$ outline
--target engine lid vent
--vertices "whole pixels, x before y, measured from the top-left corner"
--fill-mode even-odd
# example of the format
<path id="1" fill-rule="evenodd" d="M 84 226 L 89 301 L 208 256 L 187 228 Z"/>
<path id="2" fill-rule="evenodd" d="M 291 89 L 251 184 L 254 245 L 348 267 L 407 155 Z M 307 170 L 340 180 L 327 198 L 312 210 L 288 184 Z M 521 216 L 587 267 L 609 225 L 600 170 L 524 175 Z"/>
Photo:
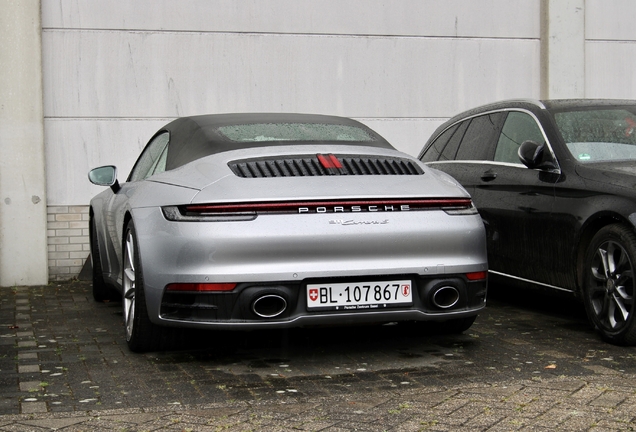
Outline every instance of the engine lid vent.
<path id="1" fill-rule="evenodd" d="M 318 154 L 314 156 L 263 158 L 249 159 L 234 161 L 228 164 L 230 168 L 237 176 L 245 178 L 288 177 L 343 175 L 422 175 L 423 171 L 414 161 L 404 158 L 355 155 Z"/>

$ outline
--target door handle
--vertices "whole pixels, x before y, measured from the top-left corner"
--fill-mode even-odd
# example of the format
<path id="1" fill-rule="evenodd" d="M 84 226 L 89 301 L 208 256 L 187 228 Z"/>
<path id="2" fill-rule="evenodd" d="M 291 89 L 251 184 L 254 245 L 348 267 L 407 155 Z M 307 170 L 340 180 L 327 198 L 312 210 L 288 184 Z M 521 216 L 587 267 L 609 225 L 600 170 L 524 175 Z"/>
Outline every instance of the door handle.
<path id="1" fill-rule="evenodd" d="M 496 179 L 497 175 L 497 173 L 491 170 L 488 170 L 482 174 L 481 179 L 483 181 L 488 182 Z"/>

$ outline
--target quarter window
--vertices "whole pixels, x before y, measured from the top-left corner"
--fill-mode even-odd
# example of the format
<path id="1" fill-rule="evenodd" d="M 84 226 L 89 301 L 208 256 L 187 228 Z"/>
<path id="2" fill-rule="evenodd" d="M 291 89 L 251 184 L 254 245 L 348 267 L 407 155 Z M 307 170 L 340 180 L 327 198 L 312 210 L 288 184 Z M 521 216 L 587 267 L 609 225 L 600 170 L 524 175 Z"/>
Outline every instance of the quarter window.
<path id="1" fill-rule="evenodd" d="M 446 130 L 436 139 L 431 144 L 428 148 L 426 152 L 420 159 L 424 162 L 436 161 L 439 157 L 448 142 L 454 134 L 458 126 L 454 125 Z"/>
<path id="2" fill-rule="evenodd" d="M 431 144 L 426 150 L 426 154 L 425 152 L 420 159 L 423 162 L 427 162 L 436 161 L 439 156 L 446 145 L 446 144 L 457 128 L 457 124 L 447 129 L 434 141 Z"/>
<path id="3" fill-rule="evenodd" d="M 445 147 L 439 159 L 440 161 L 449 160 L 455 160 L 460 143 L 465 135 L 467 129 L 471 121 L 463 121 L 456 129 L 448 143 Z"/>
<path id="4" fill-rule="evenodd" d="M 166 163 L 167 151 L 169 140 L 169 132 L 165 132 L 159 135 L 158 135 L 149 142 L 136 163 L 129 177 L 128 181 L 137 181 L 142 180 L 152 175 L 160 173 L 165 171 Z"/>
<path id="5" fill-rule="evenodd" d="M 479 116 L 472 119 L 465 134 L 460 147 L 457 153 L 456 160 L 490 160 L 493 154 L 495 141 L 499 133 L 501 121 L 505 113 L 492 113 L 485 115 Z"/>

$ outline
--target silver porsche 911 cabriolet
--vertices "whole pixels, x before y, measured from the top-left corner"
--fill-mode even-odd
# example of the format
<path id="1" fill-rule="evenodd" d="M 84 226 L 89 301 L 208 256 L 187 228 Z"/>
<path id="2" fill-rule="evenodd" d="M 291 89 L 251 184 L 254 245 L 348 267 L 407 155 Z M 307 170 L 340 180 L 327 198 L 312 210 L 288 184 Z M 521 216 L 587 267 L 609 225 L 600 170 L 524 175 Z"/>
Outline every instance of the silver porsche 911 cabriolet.
<path id="1" fill-rule="evenodd" d="M 146 146 L 124 184 L 119 184 L 115 166 L 98 167 L 88 173 L 91 183 L 111 187 L 90 200 L 90 234 L 93 269 L 93 295 L 98 302 L 121 292 L 128 347 L 137 352 L 161 349 L 165 334 L 173 328 L 244 329 L 413 321 L 437 321 L 447 331 L 460 332 L 466 330 L 486 303 L 487 267 L 484 226 L 466 191 L 452 178 L 395 149 L 377 133 L 357 121 L 340 117 L 299 114 L 221 114 L 178 118 L 158 131 Z"/>

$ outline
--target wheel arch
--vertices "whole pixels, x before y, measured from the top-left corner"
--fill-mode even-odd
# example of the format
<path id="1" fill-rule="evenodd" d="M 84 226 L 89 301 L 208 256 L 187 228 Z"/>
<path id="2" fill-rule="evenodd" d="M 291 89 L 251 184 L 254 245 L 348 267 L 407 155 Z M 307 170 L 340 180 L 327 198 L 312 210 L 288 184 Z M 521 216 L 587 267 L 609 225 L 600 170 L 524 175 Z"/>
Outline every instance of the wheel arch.
<path id="1" fill-rule="evenodd" d="M 119 246 L 121 249 L 120 260 L 121 264 L 120 265 L 119 271 L 121 278 L 122 286 L 123 288 L 123 284 L 124 278 L 123 280 L 124 258 L 124 253 L 126 238 L 126 231 L 129 223 L 132 219 L 132 214 L 127 210 L 124 214 L 121 230 L 120 244 Z"/>
<path id="2" fill-rule="evenodd" d="M 94 217 L 95 219 L 95 215 L 94 210 L 92 205 L 90 206 L 89 207 L 89 241 L 93 242 L 93 238 L 92 227 L 95 222 Z"/>
<path id="3" fill-rule="evenodd" d="M 93 235 L 93 231 L 92 230 L 93 226 L 95 226 L 96 222 L 96 214 L 92 205 L 90 206 L 89 207 L 89 240 L 91 245 L 93 244 L 92 243 L 95 239 Z"/>
<path id="4" fill-rule="evenodd" d="M 120 271 L 123 273 L 124 266 L 124 251 L 126 239 L 126 231 L 129 224 L 133 219 L 131 211 L 127 210 L 124 215 L 122 226 L 122 246 L 122 263 Z M 140 248 L 138 237 L 136 239 L 135 246 L 137 254 L 139 254 L 139 260 L 137 264 L 143 273 L 143 267 L 142 260 L 139 248 Z M 144 300 L 147 308 L 152 305 L 149 304 L 148 296 L 144 296 Z M 122 287 L 123 285 L 123 274 L 122 275 Z M 136 226 L 134 230 L 137 230 Z"/>
<path id="5" fill-rule="evenodd" d="M 132 213 L 131 215 L 130 211 L 126 211 L 124 215 L 122 226 L 121 236 L 122 242 L 122 247 L 125 240 L 125 238 L 126 230 L 129 222 L 132 218 Z"/>

